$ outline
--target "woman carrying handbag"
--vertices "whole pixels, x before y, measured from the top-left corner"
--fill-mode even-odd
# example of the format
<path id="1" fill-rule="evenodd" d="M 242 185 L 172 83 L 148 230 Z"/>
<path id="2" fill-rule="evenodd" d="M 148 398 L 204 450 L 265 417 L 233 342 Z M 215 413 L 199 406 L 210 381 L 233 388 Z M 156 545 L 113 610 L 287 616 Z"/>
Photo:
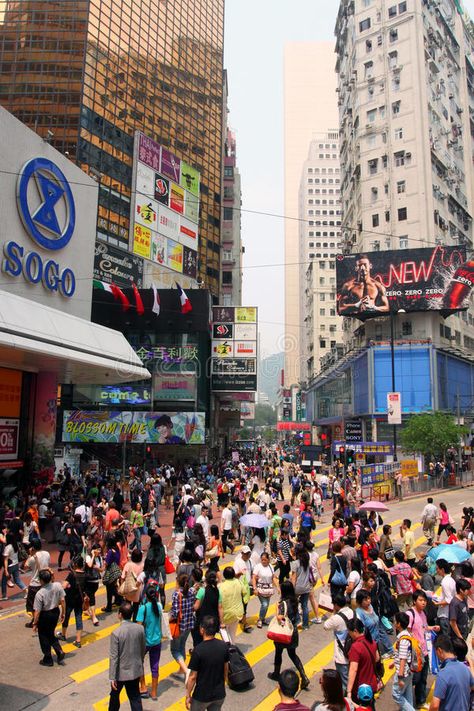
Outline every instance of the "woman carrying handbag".
<path id="1" fill-rule="evenodd" d="M 280 589 L 281 593 L 281 598 L 278 604 L 276 619 L 281 627 L 289 631 L 291 630 L 290 623 L 293 629 L 289 638 L 289 642 L 274 641 L 275 648 L 274 667 L 274 671 L 268 674 L 268 678 L 278 682 L 282 664 L 283 652 L 286 648 L 288 655 L 300 674 L 301 680 L 301 689 L 308 689 L 310 682 L 305 672 L 303 664 L 298 656 L 296 652 L 299 642 L 299 638 L 297 626 L 298 606 L 298 602 L 293 584 L 288 581 L 284 581 L 281 585 Z M 272 620 L 267 637 L 272 638 L 275 625 Z"/>

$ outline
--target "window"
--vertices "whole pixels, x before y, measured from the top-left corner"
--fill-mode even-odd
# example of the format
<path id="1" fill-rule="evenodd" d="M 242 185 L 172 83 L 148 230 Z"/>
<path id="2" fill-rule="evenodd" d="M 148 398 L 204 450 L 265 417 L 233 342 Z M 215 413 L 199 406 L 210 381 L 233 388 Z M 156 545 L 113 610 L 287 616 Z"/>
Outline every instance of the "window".
<path id="1" fill-rule="evenodd" d="M 402 180 L 403 181 L 397 181 L 397 192 L 398 194 L 405 193 L 406 189 L 406 181 Z"/>
<path id="2" fill-rule="evenodd" d="M 402 221 L 407 220 L 407 208 L 405 207 L 398 209 L 398 221 Z"/>
<path id="3" fill-rule="evenodd" d="M 232 283 L 232 278 L 233 274 L 232 271 L 224 271 L 222 274 L 222 284 L 227 285 L 231 285 Z"/>
<path id="4" fill-rule="evenodd" d="M 379 113 L 381 119 L 385 118 L 386 110 L 385 106 L 381 106 L 380 108 L 379 106 Z"/>
<path id="5" fill-rule="evenodd" d="M 395 140 L 401 140 L 403 137 L 403 128 L 401 127 L 395 129 Z"/>
<path id="6" fill-rule="evenodd" d="M 400 236 L 399 241 L 400 250 L 401 249 L 408 249 L 408 238 L 405 234 L 405 236 Z"/>
<path id="7" fill-rule="evenodd" d="M 319 295 L 320 301 L 325 301 L 325 293 L 323 292 Z"/>
<path id="8" fill-rule="evenodd" d="M 376 187 L 372 187 L 371 190 L 371 198 L 372 202 L 376 202 L 378 198 L 378 188 Z"/>
<path id="9" fill-rule="evenodd" d="M 321 339 L 320 340 L 320 348 L 326 348 L 326 341 Z"/>
<path id="10" fill-rule="evenodd" d="M 389 33 L 389 41 L 392 43 L 398 40 L 398 30 L 396 29 L 391 29 Z"/>
<path id="11" fill-rule="evenodd" d="M 233 166 L 225 166 L 224 169 L 224 177 L 227 178 L 233 178 L 234 174 L 234 170 Z"/>
<path id="12" fill-rule="evenodd" d="M 380 46 L 381 46 L 383 42 L 382 35 L 378 35 L 377 38 L 377 45 Z"/>
<path id="13" fill-rule="evenodd" d="M 320 277 L 319 282 L 320 285 L 324 285 L 325 283 L 325 277 Z"/>
<path id="14" fill-rule="evenodd" d="M 377 214 L 373 214 L 372 217 L 372 226 L 374 227 L 378 227 L 379 225 L 379 215 Z"/>
<path id="15" fill-rule="evenodd" d="M 319 311 L 320 316 L 325 316 L 325 309 L 323 308 L 322 307 Z"/>
<path id="16" fill-rule="evenodd" d="M 372 159 L 368 161 L 368 166 L 369 174 L 372 175 L 376 174 L 377 172 L 378 163 L 378 159 Z"/>
<path id="17" fill-rule="evenodd" d="M 390 212 L 391 211 L 387 210 L 385 212 L 385 221 L 388 222 L 390 221 Z"/>
<path id="18" fill-rule="evenodd" d="M 398 63 L 398 51 L 394 51 L 389 53 L 388 58 L 388 65 L 390 69 L 392 69 L 396 67 Z"/>
<path id="19" fill-rule="evenodd" d="M 394 154 L 395 162 L 396 167 L 400 167 L 405 165 L 405 152 L 403 151 L 399 151 Z"/>
<path id="20" fill-rule="evenodd" d="M 371 22 L 370 18 L 366 18 L 359 23 L 359 31 L 362 32 L 371 28 Z"/>
<path id="21" fill-rule="evenodd" d="M 384 169 L 386 169 L 388 164 L 388 159 L 387 155 L 383 155 L 382 158 L 382 165 Z"/>
<path id="22" fill-rule="evenodd" d="M 369 78 L 373 76 L 373 63 L 374 62 L 370 61 L 364 64 L 364 77 L 365 79 Z"/>
<path id="23" fill-rule="evenodd" d="M 398 4 L 398 13 L 401 14 L 407 11 L 407 2 L 405 1 Z"/>
<path id="24" fill-rule="evenodd" d="M 366 52 L 369 53 L 372 51 L 372 41 L 370 40 L 366 40 Z"/>
<path id="25" fill-rule="evenodd" d="M 388 17 L 391 18 L 395 17 L 397 14 L 397 9 L 396 5 L 395 5 L 388 8 Z"/>
<path id="26" fill-rule="evenodd" d="M 228 207 L 224 207 L 223 213 L 223 217 L 224 221 L 232 221 L 233 219 L 233 209 Z"/>
<path id="27" fill-rule="evenodd" d="M 398 115 L 400 112 L 400 106 L 401 102 L 399 101 L 397 101 L 392 103 L 392 116 Z"/>
<path id="28" fill-rule="evenodd" d="M 372 110 L 367 111 L 367 122 L 370 123 L 374 122 L 376 117 L 376 109 L 372 109 Z"/>

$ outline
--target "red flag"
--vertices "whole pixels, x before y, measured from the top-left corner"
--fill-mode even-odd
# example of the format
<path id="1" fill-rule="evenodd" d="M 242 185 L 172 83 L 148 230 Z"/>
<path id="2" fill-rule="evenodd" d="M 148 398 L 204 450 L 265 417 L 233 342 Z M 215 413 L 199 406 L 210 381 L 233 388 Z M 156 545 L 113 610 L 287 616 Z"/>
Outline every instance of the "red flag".
<path id="1" fill-rule="evenodd" d="M 145 311 L 142 299 L 139 291 L 135 283 L 132 283 L 132 285 L 135 297 L 136 306 L 136 310 L 138 315 L 141 316 L 143 315 Z"/>
<path id="2" fill-rule="evenodd" d="M 122 305 L 123 310 L 126 311 L 130 308 L 130 303 L 128 299 L 122 290 L 116 285 L 113 283 L 109 286 L 111 286 L 112 293 L 115 299 L 120 301 Z"/>

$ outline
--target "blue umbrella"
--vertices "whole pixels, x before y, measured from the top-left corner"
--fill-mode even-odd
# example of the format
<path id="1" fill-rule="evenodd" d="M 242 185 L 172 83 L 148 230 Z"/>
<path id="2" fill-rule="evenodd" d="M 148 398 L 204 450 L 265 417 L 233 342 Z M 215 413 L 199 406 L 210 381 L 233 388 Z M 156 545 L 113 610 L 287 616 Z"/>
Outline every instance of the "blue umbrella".
<path id="1" fill-rule="evenodd" d="M 242 526 L 244 526 L 258 529 L 262 528 L 271 527 L 271 522 L 265 515 L 256 513 L 250 513 L 246 514 L 239 519 Z"/>
<path id="2" fill-rule="evenodd" d="M 428 551 L 427 556 L 431 558 L 434 562 L 438 559 L 443 559 L 452 564 L 458 564 L 470 558 L 470 553 L 460 546 L 455 544 L 442 544 L 432 548 Z"/>

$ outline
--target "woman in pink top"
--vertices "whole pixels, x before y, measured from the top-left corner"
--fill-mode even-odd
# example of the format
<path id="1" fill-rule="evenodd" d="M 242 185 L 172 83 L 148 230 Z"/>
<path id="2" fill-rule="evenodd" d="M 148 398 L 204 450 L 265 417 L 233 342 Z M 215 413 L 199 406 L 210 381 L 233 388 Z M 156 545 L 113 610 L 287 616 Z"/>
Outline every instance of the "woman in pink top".
<path id="1" fill-rule="evenodd" d="M 131 560 L 126 563 L 123 569 L 120 584 L 124 582 L 128 575 L 132 577 L 135 580 L 137 588 L 135 592 L 128 593 L 123 596 L 128 602 L 132 603 L 133 609 L 133 621 L 135 622 L 138 611 L 142 585 L 139 581 L 139 577 L 143 571 L 143 555 L 141 551 L 134 549 L 131 554 Z"/>
<path id="2" fill-rule="evenodd" d="M 447 531 L 450 524 L 450 516 L 446 506 L 443 502 L 439 504 L 440 514 L 438 532 L 437 537 L 437 541 L 440 541 L 441 532 L 445 531 L 447 536 L 449 535 Z"/>
<path id="3" fill-rule="evenodd" d="M 332 547 L 334 542 L 339 541 L 344 535 L 344 528 L 341 519 L 333 519 L 333 525 L 328 534 L 329 541 L 328 554 L 328 559 L 331 555 Z"/>

